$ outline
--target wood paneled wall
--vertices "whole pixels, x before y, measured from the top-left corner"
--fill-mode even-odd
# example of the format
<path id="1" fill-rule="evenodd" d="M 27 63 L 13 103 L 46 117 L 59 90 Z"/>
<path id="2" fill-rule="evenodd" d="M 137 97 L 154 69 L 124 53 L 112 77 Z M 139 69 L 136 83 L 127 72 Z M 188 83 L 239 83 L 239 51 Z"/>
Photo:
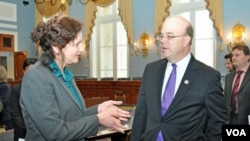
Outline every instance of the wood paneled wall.
<path id="1" fill-rule="evenodd" d="M 76 81 L 77 85 L 81 92 L 84 98 L 101 97 L 107 97 L 110 99 L 115 100 L 115 96 L 116 92 L 122 92 L 126 97 L 126 103 L 135 105 L 137 100 L 138 94 L 139 93 L 140 81 L 116 81 L 104 81 L 86 80 L 80 80 Z M 19 81 L 11 81 L 10 84 L 11 85 L 17 84 L 21 82 Z"/>
<path id="2" fill-rule="evenodd" d="M 118 90 L 118 92 L 122 91 L 126 97 L 126 103 L 132 104 L 136 104 L 137 99 L 139 91 L 140 83 L 140 81 L 94 81 L 85 80 L 81 81 L 76 81 L 79 88 L 84 98 L 99 97 L 109 97 L 109 98 L 114 100 L 115 98 L 115 94 Z"/>

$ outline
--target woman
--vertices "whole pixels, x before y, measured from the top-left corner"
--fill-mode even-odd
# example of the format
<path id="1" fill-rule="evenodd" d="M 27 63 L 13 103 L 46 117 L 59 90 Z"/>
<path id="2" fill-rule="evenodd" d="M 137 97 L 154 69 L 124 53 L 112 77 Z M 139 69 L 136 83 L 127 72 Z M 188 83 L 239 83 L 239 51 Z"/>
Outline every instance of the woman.
<path id="1" fill-rule="evenodd" d="M 47 23 L 41 23 L 35 28 L 31 34 L 31 39 L 38 44 L 39 44 L 43 51 L 38 62 L 26 73 L 22 81 L 22 85 L 20 102 L 25 123 L 27 131 L 25 139 L 27 141 L 32 141 L 36 140 L 43 141 L 63 141 L 72 141 L 70 140 L 84 141 L 86 137 L 98 134 L 98 129 L 100 125 L 119 132 L 123 133 L 125 128 L 121 123 L 121 121 L 126 121 L 130 116 L 129 112 L 120 109 L 115 106 L 123 103 L 120 101 L 112 101 L 112 100 L 87 108 L 86 107 L 82 96 L 76 84 L 72 74 L 67 65 L 79 62 L 80 53 L 83 51 L 82 40 L 82 26 L 80 22 L 68 16 L 56 16 L 48 21 Z"/>

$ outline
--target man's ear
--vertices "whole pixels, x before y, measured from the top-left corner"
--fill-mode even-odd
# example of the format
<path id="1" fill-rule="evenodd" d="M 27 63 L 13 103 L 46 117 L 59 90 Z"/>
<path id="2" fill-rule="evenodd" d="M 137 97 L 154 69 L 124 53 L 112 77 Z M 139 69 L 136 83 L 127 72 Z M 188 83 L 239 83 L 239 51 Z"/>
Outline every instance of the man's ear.
<path id="1" fill-rule="evenodd" d="M 191 37 L 189 36 L 185 36 L 185 40 L 184 44 L 185 48 L 187 46 L 191 46 L 189 45 L 191 41 Z"/>
<path id="2" fill-rule="evenodd" d="M 250 55 L 246 55 L 248 56 L 248 63 L 250 60 Z"/>

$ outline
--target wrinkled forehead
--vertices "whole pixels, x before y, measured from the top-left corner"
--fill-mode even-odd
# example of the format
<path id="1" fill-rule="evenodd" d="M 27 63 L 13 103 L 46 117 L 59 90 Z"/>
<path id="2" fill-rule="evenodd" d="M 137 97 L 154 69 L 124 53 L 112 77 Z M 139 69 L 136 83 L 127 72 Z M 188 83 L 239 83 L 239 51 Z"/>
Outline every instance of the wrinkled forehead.
<path id="1" fill-rule="evenodd" d="M 186 33 L 186 29 L 188 25 L 188 23 L 185 19 L 178 17 L 172 17 L 167 19 L 166 19 L 163 24 L 162 26 L 161 33 L 168 34 L 184 34 Z"/>

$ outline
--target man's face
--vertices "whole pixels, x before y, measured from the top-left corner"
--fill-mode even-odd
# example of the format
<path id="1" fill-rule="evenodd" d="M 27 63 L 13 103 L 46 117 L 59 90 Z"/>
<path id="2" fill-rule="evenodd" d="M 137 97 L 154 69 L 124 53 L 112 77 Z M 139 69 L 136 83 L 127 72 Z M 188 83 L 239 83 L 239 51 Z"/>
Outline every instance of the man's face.
<path id="1" fill-rule="evenodd" d="M 232 52 L 232 62 L 236 69 L 242 68 L 243 67 L 247 65 L 248 63 L 249 57 L 250 57 L 249 55 L 245 55 L 243 51 L 244 50 L 234 49 Z"/>
<path id="2" fill-rule="evenodd" d="M 165 57 L 169 60 L 173 62 L 175 62 L 179 60 L 184 56 L 186 55 L 185 53 L 189 51 L 188 44 L 189 46 L 189 40 L 186 40 L 190 37 L 186 34 L 185 30 L 187 26 L 187 24 L 179 19 L 177 19 L 173 18 L 175 19 L 170 19 L 164 22 L 162 26 L 161 33 L 161 38 L 159 41 L 161 46 L 161 50 L 163 57 Z"/>

